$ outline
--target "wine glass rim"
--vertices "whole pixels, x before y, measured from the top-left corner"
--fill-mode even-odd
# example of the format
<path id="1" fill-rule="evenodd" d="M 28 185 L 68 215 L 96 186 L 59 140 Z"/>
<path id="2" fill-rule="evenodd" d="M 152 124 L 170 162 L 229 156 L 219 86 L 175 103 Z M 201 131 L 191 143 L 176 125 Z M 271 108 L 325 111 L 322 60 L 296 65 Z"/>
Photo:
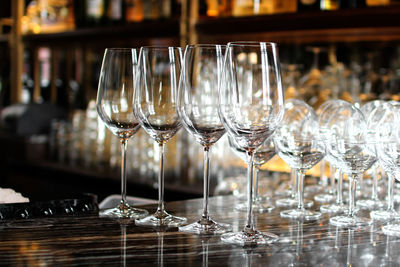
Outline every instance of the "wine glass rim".
<path id="1" fill-rule="evenodd" d="M 189 44 L 185 46 L 188 47 L 199 47 L 210 48 L 214 48 L 218 46 L 224 47 L 228 46 L 224 44 L 207 44 L 203 43 L 205 44 Z"/>
<path id="2" fill-rule="evenodd" d="M 168 50 L 172 48 L 173 49 L 182 49 L 181 47 L 175 46 L 170 46 L 154 45 L 155 46 L 149 45 L 151 46 L 144 46 L 140 47 L 140 50 L 145 49 L 151 49 L 164 50 L 164 49 Z"/>
<path id="3" fill-rule="evenodd" d="M 273 42 L 255 41 L 232 41 L 227 43 L 227 46 L 231 47 L 234 46 L 252 46 L 256 47 L 260 46 L 261 43 L 265 44 L 267 46 L 272 47 L 276 47 L 277 45 L 278 44 Z"/>
<path id="4" fill-rule="evenodd" d="M 106 48 L 107 51 L 129 51 L 136 50 L 136 48 L 120 47 L 109 47 L 111 48 Z"/>

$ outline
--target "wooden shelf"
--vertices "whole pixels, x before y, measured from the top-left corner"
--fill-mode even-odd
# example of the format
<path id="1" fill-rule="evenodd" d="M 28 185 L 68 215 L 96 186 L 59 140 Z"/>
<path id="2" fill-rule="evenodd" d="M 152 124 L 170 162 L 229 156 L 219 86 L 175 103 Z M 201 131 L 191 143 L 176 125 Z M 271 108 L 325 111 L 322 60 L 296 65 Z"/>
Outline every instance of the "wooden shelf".
<path id="1" fill-rule="evenodd" d="M 199 35 L 199 41 L 217 41 L 222 42 L 231 40 L 268 39 L 272 41 L 291 43 L 330 42 L 388 41 L 396 40 L 400 40 L 400 6 L 352 9 L 333 11 L 309 12 L 245 17 L 209 18 L 200 18 L 196 25 L 196 29 Z"/>
<path id="2" fill-rule="evenodd" d="M 147 21 L 115 26 L 106 26 L 91 28 L 84 28 L 71 31 L 56 33 L 29 34 L 23 35 L 22 41 L 27 44 L 41 44 L 46 43 L 57 44 L 68 42 L 95 42 L 100 41 L 103 43 L 108 43 L 117 40 L 153 38 L 175 37 L 175 38 L 179 39 L 179 19 L 167 19 L 169 20 Z"/>

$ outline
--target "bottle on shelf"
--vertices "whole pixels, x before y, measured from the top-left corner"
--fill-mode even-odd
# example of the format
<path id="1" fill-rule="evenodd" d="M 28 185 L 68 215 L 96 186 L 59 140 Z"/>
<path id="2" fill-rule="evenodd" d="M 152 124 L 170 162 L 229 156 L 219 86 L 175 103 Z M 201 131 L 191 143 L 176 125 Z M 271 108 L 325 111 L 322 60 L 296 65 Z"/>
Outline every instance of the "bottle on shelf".
<path id="1" fill-rule="evenodd" d="M 99 26 L 104 22 L 105 18 L 105 0 L 86 0 L 86 12 L 85 17 L 87 27 L 88 26 Z"/>
<path id="2" fill-rule="evenodd" d="M 338 10 L 339 8 L 339 0 L 320 0 L 320 9 L 323 10 L 327 11 L 334 10 Z"/>
<path id="3" fill-rule="evenodd" d="M 366 0 L 367 7 L 368 6 L 380 6 L 389 5 L 391 2 L 391 0 Z"/>
<path id="4" fill-rule="evenodd" d="M 138 22 L 143 21 L 144 17 L 143 2 L 142 0 L 125 0 L 125 18 L 126 22 Z"/>
<path id="5" fill-rule="evenodd" d="M 123 24 L 125 20 L 125 1 L 123 0 L 106 0 L 105 5 L 105 15 L 106 19 L 105 20 L 107 24 L 111 24 L 114 25 L 119 24 Z"/>
<path id="6" fill-rule="evenodd" d="M 298 6 L 297 8 L 299 12 L 308 11 L 319 11 L 320 9 L 320 0 L 298 0 Z"/>

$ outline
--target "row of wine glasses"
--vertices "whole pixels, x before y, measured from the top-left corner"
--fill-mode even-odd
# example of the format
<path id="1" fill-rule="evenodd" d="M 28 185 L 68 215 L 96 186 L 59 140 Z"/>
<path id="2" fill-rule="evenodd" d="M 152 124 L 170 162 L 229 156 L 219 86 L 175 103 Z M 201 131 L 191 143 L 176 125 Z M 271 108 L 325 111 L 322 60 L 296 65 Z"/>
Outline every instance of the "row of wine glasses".
<path id="1" fill-rule="evenodd" d="M 246 151 L 248 162 L 248 186 L 247 219 L 243 232 L 227 233 L 221 236 L 223 241 L 230 243 L 271 243 L 279 238 L 273 234 L 257 232 L 253 221 L 252 198 L 254 153 L 275 130 L 283 118 L 284 108 L 277 44 L 261 42 L 232 42 L 227 45 L 188 45 L 183 56 L 181 47 L 141 47 L 137 61 L 136 49 L 107 49 L 104 55 L 98 90 L 97 109 L 99 116 L 110 130 L 119 137 L 122 145 L 121 186 L 121 204 L 114 209 L 101 211 L 103 215 L 110 216 L 134 218 L 137 225 L 163 226 L 170 227 L 180 226 L 181 231 L 200 233 L 222 233 L 231 231 L 230 225 L 215 222 L 210 218 L 208 210 L 209 180 L 209 158 L 208 153 L 211 147 L 227 131 L 242 150 Z M 184 226 L 186 219 L 168 214 L 165 210 L 163 183 L 164 145 L 183 126 L 204 148 L 204 199 L 203 212 L 200 221 Z M 127 140 L 137 132 L 140 125 L 160 146 L 160 160 L 158 184 L 159 196 L 159 204 L 155 214 L 148 216 L 147 211 L 130 207 L 126 201 L 126 174 L 125 169 Z"/>

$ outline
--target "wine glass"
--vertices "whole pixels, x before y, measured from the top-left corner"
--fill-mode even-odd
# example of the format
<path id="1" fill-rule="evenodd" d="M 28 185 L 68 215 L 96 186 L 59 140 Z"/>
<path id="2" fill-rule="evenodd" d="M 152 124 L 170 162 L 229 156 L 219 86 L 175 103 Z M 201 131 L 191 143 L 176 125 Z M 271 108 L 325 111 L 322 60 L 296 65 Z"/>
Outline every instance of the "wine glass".
<path id="1" fill-rule="evenodd" d="M 271 136 L 283 118 L 284 108 L 284 101 L 279 62 L 278 49 L 276 43 L 258 42 L 230 42 L 227 47 L 221 81 L 219 88 L 219 115 L 224 126 L 230 136 L 235 139 L 236 143 L 247 152 L 248 161 L 247 212 L 247 219 L 243 231 L 223 234 L 221 238 L 223 242 L 234 244 L 247 245 L 267 244 L 275 241 L 279 238 L 275 234 L 259 232 L 256 228 L 253 220 L 252 197 L 253 190 L 253 166 L 254 152 L 267 138 Z"/>
<path id="2" fill-rule="evenodd" d="M 259 168 L 267 162 L 276 154 L 275 148 L 272 137 L 269 137 L 262 145 L 255 150 L 253 160 L 254 169 L 253 172 L 254 177 L 253 200 L 253 210 L 260 213 L 269 212 L 275 208 L 271 204 L 266 201 L 268 198 L 266 199 L 260 196 L 258 191 L 259 177 Z M 232 137 L 228 136 L 229 145 L 236 154 L 245 162 L 247 161 L 246 151 L 236 143 L 236 142 Z M 247 203 L 239 203 L 235 208 L 236 210 L 243 211 L 247 211 Z"/>
<path id="3" fill-rule="evenodd" d="M 217 142 L 224 134 L 225 130 L 218 116 L 218 86 L 221 75 L 225 46 L 217 45 L 186 45 L 178 94 L 178 112 L 183 126 L 203 147 L 204 151 L 203 188 L 203 211 L 201 219 L 194 223 L 179 228 L 180 231 L 204 234 L 217 234 L 232 230 L 228 224 L 217 223 L 210 218 L 208 209 L 209 197 L 210 163 L 209 152 L 213 144 Z"/>
<path id="4" fill-rule="evenodd" d="M 347 117 L 348 112 L 351 112 L 352 104 L 346 101 L 338 99 L 334 99 L 325 102 L 324 104 L 320 106 L 318 117 L 319 128 L 321 139 L 328 140 L 332 134 L 331 131 L 335 131 L 335 127 L 331 127 L 331 122 L 333 117 L 335 117 L 336 121 L 345 121 Z M 339 164 L 335 160 L 335 158 L 331 156 L 328 149 L 326 152 L 325 160 L 327 160 L 331 166 L 331 180 L 337 180 L 336 199 L 335 203 L 320 206 L 320 211 L 324 213 L 342 213 L 347 211 L 347 207 L 343 204 L 343 175 L 342 171 L 338 168 Z M 344 116 L 343 120 L 337 119 L 342 116 Z M 331 182 L 332 186 L 335 183 Z"/>
<path id="5" fill-rule="evenodd" d="M 368 119 L 368 125 L 374 127 L 375 131 L 373 134 L 376 141 L 376 147 L 379 163 L 388 174 L 387 203 L 386 209 L 377 210 L 371 211 L 370 216 L 375 220 L 390 220 L 399 218 L 400 214 L 394 209 L 394 186 L 395 178 L 398 179 L 400 170 L 399 165 L 400 147 L 398 137 L 398 131 L 400 104 L 396 102 L 387 102 L 373 109 Z"/>
<path id="6" fill-rule="evenodd" d="M 179 217 L 168 214 L 165 210 L 164 205 L 164 149 L 165 145 L 181 127 L 181 123 L 177 111 L 177 105 L 176 101 L 178 88 L 178 82 L 181 66 L 181 61 L 182 53 L 181 48 L 173 47 L 161 47 L 147 46 L 140 49 L 136 82 L 134 111 L 142 128 L 159 144 L 159 160 L 158 193 L 159 199 L 157 211 L 152 215 L 136 221 L 137 225 L 161 227 L 176 227 L 186 222 L 186 218 Z"/>
<path id="7" fill-rule="evenodd" d="M 370 219 L 356 215 L 356 206 L 355 199 L 357 182 L 360 176 L 376 162 L 376 155 L 374 145 L 368 138 L 367 133 L 366 121 L 361 111 L 353 105 L 350 108 L 346 107 L 340 108 L 337 111 L 338 116 L 333 116 L 330 122 L 331 135 L 326 142 L 330 156 L 332 157 L 338 166 L 349 178 L 349 209 L 347 215 L 341 215 L 330 218 L 330 224 L 341 227 L 359 227 L 371 224 Z"/>
<path id="8" fill-rule="evenodd" d="M 105 50 L 102 64 L 98 87 L 97 98 L 96 102 L 98 115 L 110 131 L 120 139 L 122 149 L 121 174 L 121 199 L 120 203 L 117 207 L 100 211 L 100 215 L 121 218 L 132 218 L 136 219 L 144 217 L 149 213 L 145 210 L 136 208 L 129 206 L 126 200 L 126 151 L 128 139 L 134 135 L 140 128 L 140 126 L 133 112 L 133 106 L 135 89 L 134 82 L 137 61 L 135 49 L 125 48 L 109 48 Z"/>
<path id="9" fill-rule="evenodd" d="M 378 171 L 379 164 L 375 164 L 371 167 L 372 171 L 372 193 L 370 198 L 362 199 L 357 202 L 357 205 L 363 208 L 374 210 L 378 210 L 384 206 L 383 201 L 379 200 L 378 193 L 378 174 L 377 169 Z M 370 120 L 369 118 L 372 113 L 377 114 L 375 110 L 383 105 L 386 101 L 379 100 L 375 100 L 365 103 L 360 109 L 363 114 L 367 120 L 367 124 L 368 132 L 367 131 L 368 138 L 375 138 L 376 130 L 377 130 L 376 125 L 374 120 Z"/>
<path id="10" fill-rule="evenodd" d="M 278 155 L 293 169 L 296 171 L 297 179 L 297 192 L 298 204 L 296 209 L 285 210 L 280 213 L 281 217 L 294 219 L 309 220 L 315 220 L 321 218 L 321 213 L 316 211 L 306 210 L 304 206 L 304 181 L 305 173 L 322 159 L 325 155 L 325 145 L 319 138 L 318 124 L 317 117 L 312 107 L 301 100 L 291 99 L 285 102 L 285 116 L 280 126 L 276 131 L 274 137 L 274 141 Z"/>

